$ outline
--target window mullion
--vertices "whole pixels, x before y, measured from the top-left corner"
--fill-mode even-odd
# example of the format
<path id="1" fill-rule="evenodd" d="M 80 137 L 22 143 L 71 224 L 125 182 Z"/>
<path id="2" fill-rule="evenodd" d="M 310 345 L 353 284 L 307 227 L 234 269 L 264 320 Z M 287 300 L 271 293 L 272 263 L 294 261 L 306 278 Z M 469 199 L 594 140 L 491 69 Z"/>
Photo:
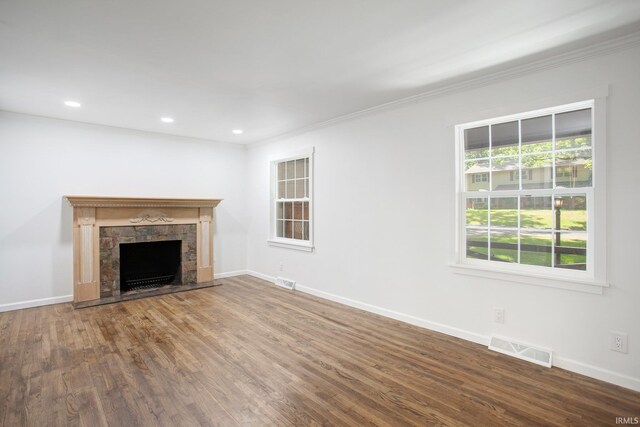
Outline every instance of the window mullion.
<path id="1" fill-rule="evenodd" d="M 555 189 L 557 188 L 556 175 L 557 175 L 556 166 L 556 114 L 554 113 L 551 115 L 552 119 L 552 188 Z"/>
<path id="2" fill-rule="evenodd" d="M 488 132 L 489 134 L 489 177 L 488 181 L 489 185 L 489 191 L 492 191 L 493 189 L 492 183 L 493 179 L 493 157 L 492 136 L 492 126 L 489 126 Z"/>
<path id="3" fill-rule="evenodd" d="M 491 195 L 488 195 L 487 198 L 487 252 L 488 258 L 487 258 L 490 262 L 491 258 L 491 214 L 492 210 L 491 209 Z"/>
<path id="4" fill-rule="evenodd" d="M 522 153 L 522 125 L 521 120 L 518 120 L 518 154 L 519 186 L 519 190 L 523 191 L 523 176 Z M 518 226 L 517 233 L 517 263 L 521 265 L 521 197 L 519 194 L 517 197 L 517 222 Z"/>

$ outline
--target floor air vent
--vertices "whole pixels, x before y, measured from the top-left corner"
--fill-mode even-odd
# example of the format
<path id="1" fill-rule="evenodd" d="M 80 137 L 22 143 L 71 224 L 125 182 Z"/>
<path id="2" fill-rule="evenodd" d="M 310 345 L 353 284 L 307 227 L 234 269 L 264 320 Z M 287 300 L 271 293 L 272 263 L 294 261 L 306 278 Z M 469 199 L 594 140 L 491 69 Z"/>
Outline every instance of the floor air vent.
<path id="1" fill-rule="evenodd" d="M 489 349 L 495 351 L 547 367 L 552 367 L 552 351 L 527 344 L 520 343 L 507 338 L 492 336 L 489 345 Z"/>
<path id="2" fill-rule="evenodd" d="M 279 278 L 276 278 L 276 284 L 279 286 L 289 289 L 293 290 L 295 287 L 296 282 L 292 280 L 286 279 L 281 277 L 277 277 Z"/>

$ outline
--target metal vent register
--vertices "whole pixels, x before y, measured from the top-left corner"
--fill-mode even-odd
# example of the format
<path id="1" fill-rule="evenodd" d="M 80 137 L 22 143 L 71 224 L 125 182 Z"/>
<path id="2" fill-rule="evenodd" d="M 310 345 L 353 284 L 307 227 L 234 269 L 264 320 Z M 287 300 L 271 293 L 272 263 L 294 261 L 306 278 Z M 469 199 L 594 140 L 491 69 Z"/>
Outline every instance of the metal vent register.
<path id="1" fill-rule="evenodd" d="M 543 366 L 551 368 L 552 364 L 552 351 L 547 349 L 542 348 L 528 344 L 517 342 L 507 338 L 493 336 L 492 335 L 488 349 L 505 354 Z"/>

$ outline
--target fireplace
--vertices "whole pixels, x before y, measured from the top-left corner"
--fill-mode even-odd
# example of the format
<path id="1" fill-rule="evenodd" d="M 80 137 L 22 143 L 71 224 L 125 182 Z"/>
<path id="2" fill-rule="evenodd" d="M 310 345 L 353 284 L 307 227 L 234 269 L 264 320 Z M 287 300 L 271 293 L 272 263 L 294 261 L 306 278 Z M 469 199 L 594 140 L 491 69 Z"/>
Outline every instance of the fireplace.
<path id="1" fill-rule="evenodd" d="M 191 285 L 197 283 L 197 232 L 195 224 L 182 224 L 178 225 L 149 225 L 101 227 L 99 232 L 100 282 L 100 297 L 104 298 L 118 295 L 134 289 L 147 289 L 169 284 L 180 285 Z"/>
<path id="2" fill-rule="evenodd" d="M 124 300 L 130 298 L 213 286 L 213 240 L 214 234 L 213 217 L 214 209 L 222 199 L 175 199 L 80 196 L 65 196 L 73 207 L 73 250 L 74 306 L 79 307 Z M 159 289 L 137 291 L 140 287 L 150 285 Z"/>
<path id="3" fill-rule="evenodd" d="M 180 270 L 181 258 L 181 240 L 165 240 L 167 241 L 132 243 L 123 243 L 119 244 L 120 260 L 120 289 L 121 293 L 133 290 L 155 288 L 160 286 L 181 284 L 182 279 Z"/>

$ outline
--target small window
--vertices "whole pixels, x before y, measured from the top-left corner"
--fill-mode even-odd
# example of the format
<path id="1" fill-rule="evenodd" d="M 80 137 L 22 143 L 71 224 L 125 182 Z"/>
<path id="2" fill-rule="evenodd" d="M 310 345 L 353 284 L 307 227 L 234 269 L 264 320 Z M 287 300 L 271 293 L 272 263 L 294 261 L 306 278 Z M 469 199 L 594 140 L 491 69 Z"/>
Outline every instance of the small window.
<path id="1" fill-rule="evenodd" d="M 271 236 L 268 242 L 277 246 L 311 248 L 312 232 L 312 172 L 313 158 L 312 153 L 295 156 L 281 159 L 271 162 L 272 172 L 272 195 Z"/>
<path id="2" fill-rule="evenodd" d="M 488 173 L 476 173 L 478 174 L 473 174 L 472 179 L 473 183 L 486 182 L 488 182 Z"/>
<path id="3" fill-rule="evenodd" d="M 511 171 L 510 174 L 510 181 L 519 181 L 521 174 L 523 180 L 530 180 L 532 179 L 532 175 L 531 170 L 527 169 L 522 169 L 524 170 L 519 170 Z"/>

